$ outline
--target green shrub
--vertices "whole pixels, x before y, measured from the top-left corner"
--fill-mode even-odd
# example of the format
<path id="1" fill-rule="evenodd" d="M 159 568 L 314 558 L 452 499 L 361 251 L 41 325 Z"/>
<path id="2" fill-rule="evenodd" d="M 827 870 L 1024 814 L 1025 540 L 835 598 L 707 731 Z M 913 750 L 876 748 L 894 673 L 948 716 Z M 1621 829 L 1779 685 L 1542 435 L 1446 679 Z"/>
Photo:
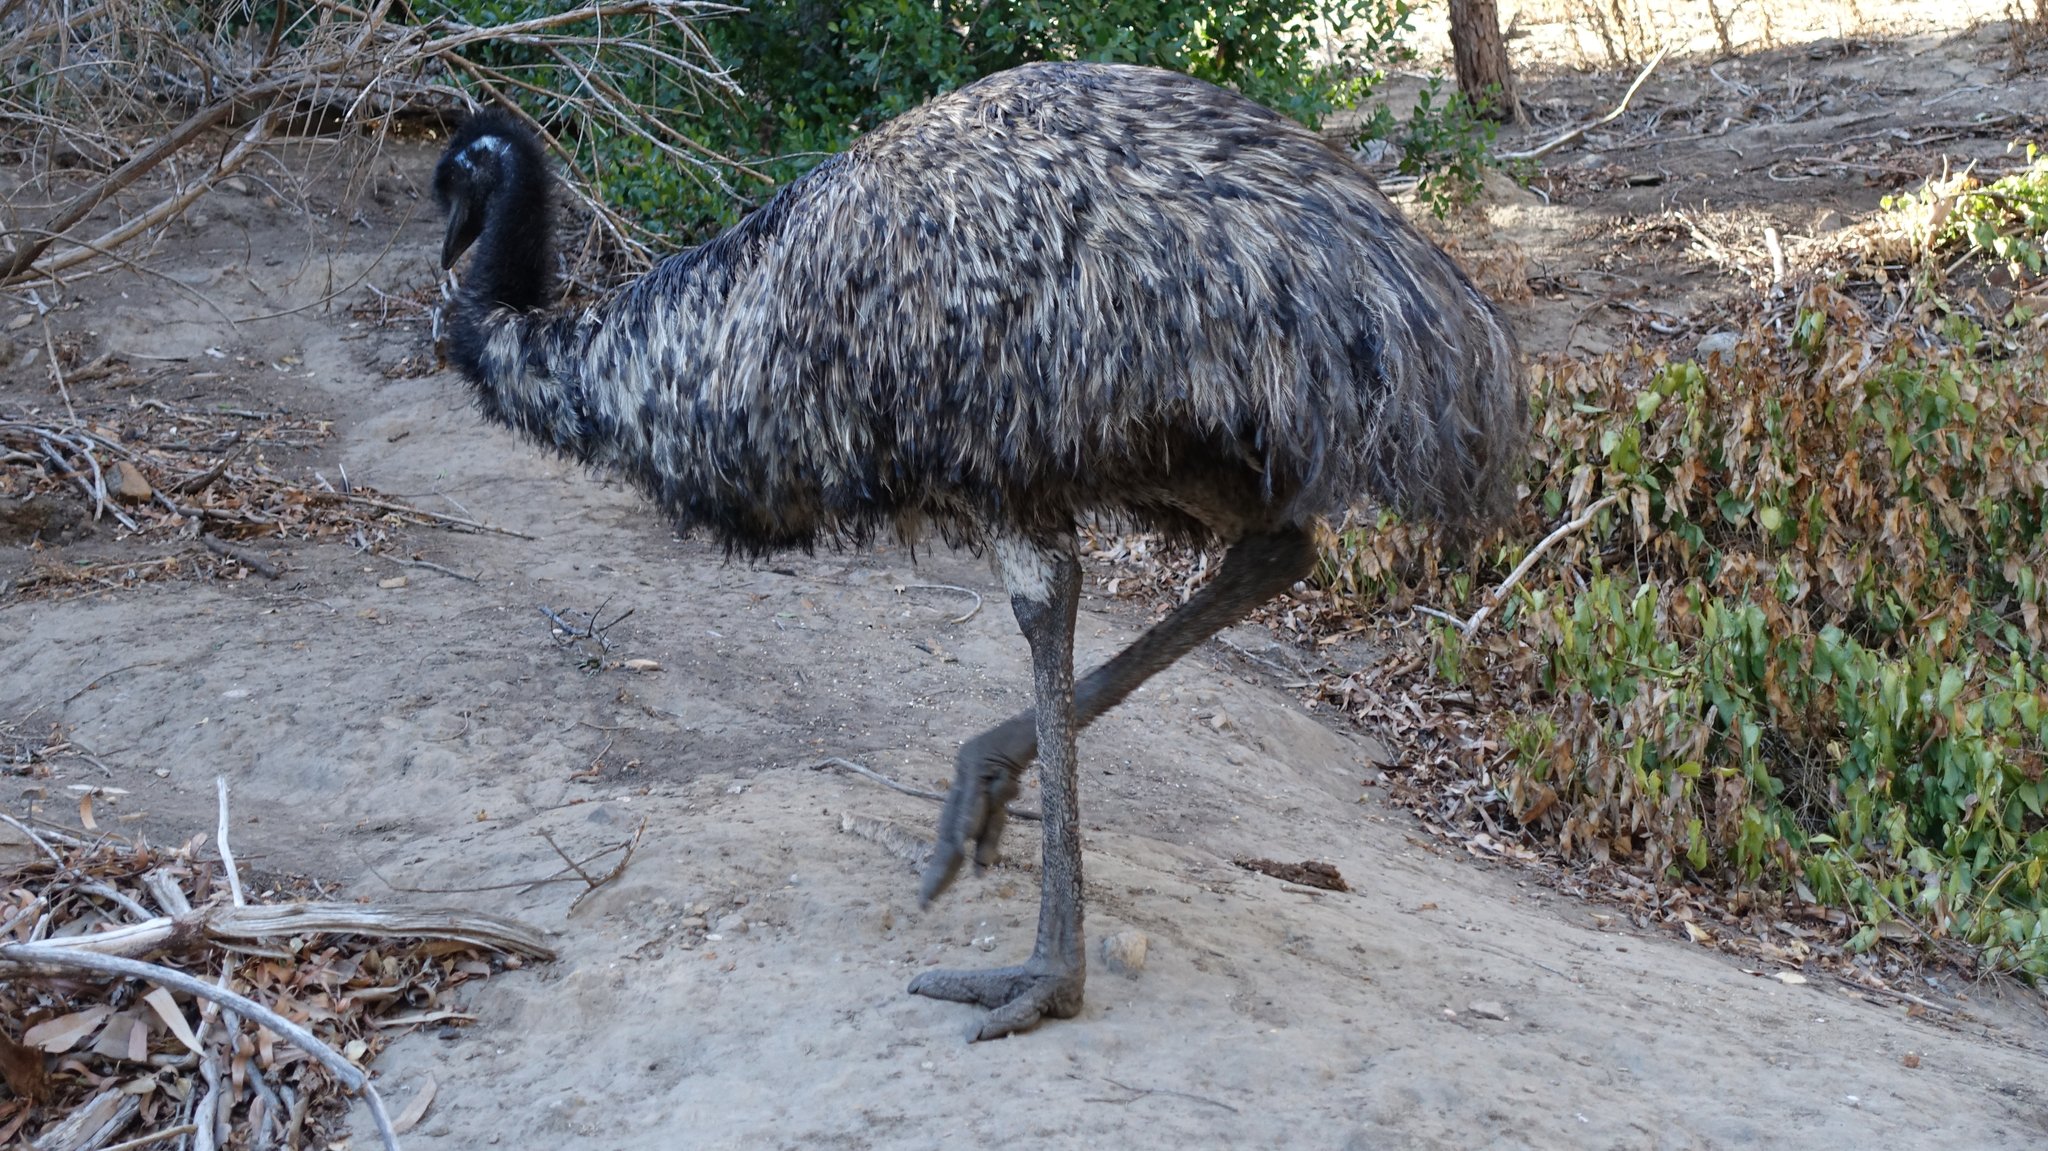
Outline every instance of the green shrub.
<path id="1" fill-rule="evenodd" d="M 1709 366 L 1640 353 L 1549 366 L 1537 374 L 1528 515 L 1509 538 L 1534 541 L 1549 524 L 1611 493 L 1620 498 L 1518 586 L 1497 617 L 1516 643 L 1461 645 L 1500 699 L 1525 701 L 1495 714 L 1510 806 L 1569 855 L 1624 863 L 1657 880 L 1800 891 L 1853 915 L 1863 945 L 1902 916 L 1933 937 L 1968 940 L 1992 966 L 2048 975 L 2048 617 L 2048 362 L 2041 347 L 1999 360 L 1966 343 L 1927 346 L 1904 334 L 1870 346 L 1861 310 L 1826 286 L 1813 291 L 1782 339 L 1761 327 Z M 1471 593 L 1438 574 L 1434 554 L 1411 528 L 1393 522 L 1348 534 L 1326 568 L 1331 585 L 1367 605 L 1402 596 L 1471 610 Z M 1520 556 L 1513 546 L 1492 557 L 1497 574 Z M 1421 543 L 1417 561 L 1390 558 Z"/>
<path id="2" fill-rule="evenodd" d="M 1151 64 L 1227 85 L 1310 126 L 1357 103 L 1380 81 L 1379 63 L 1398 54 L 1410 13 L 1410 0 L 986 0 L 777 0 L 693 25 L 712 53 L 731 68 L 741 93 L 717 94 L 680 69 L 663 68 L 652 56 L 609 53 L 597 73 L 647 117 L 689 136 L 704 163 L 677 163 L 645 138 L 606 128 L 574 113 L 575 102 L 594 98 L 563 57 L 587 71 L 595 64 L 581 45 L 506 49 L 486 62 L 494 72 L 455 78 L 470 86 L 493 83 L 544 117 L 570 123 L 563 140 L 598 197 L 645 221 L 655 231 L 691 238 L 730 223 L 773 191 L 870 128 L 934 95 L 1008 67 L 1045 58 Z M 1421 108 L 1404 140 L 1404 169 L 1421 173 L 1439 151 L 1469 168 L 1477 134 L 1452 105 Z M 421 12 L 479 24 L 500 23 L 567 9 L 566 0 L 432 0 Z M 603 30 L 614 40 L 651 37 L 680 58 L 690 54 L 673 29 L 628 17 Z M 1390 116 L 1372 122 L 1379 134 L 1396 130 Z"/>

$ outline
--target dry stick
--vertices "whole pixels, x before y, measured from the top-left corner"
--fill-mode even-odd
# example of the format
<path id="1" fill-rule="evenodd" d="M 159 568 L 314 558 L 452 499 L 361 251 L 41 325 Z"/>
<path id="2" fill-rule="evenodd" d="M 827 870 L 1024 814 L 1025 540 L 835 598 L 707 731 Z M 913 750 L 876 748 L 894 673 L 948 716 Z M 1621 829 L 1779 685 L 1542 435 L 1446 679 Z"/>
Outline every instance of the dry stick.
<path id="1" fill-rule="evenodd" d="M 572 901 L 566 914 L 573 915 L 585 899 L 618 878 L 630 863 L 648 822 L 643 818 L 631 841 L 624 845 L 624 853 L 618 864 L 604 875 L 592 882 L 586 874 L 584 877 L 589 886 Z M 584 875 L 580 867 L 575 867 L 579 875 Z"/>
<path id="2" fill-rule="evenodd" d="M 236 907 L 213 904 L 178 911 L 99 932 L 54 940 L 51 946 L 130 958 L 188 946 L 202 937 L 224 947 L 233 942 L 251 942 L 283 936 L 326 934 L 350 934 L 381 938 L 406 937 L 454 941 L 538 959 L 551 959 L 554 955 L 538 931 L 522 923 L 486 913 L 451 909 L 378 909 L 350 903 L 301 903 Z M 582 861 L 587 864 L 619 848 L 615 846 Z M 475 889 L 493 890 L 516 883 Z"/>
<path id="3" fill-rule="evenodd" d="M 229 840 L 229 786 L 224 776 L 217 776 L 218 817 L 216 836 L 216 844 L 229 884 L 233 904 L 238 908 L 246 907 L 246 900 Z"/>
<path id="4" fill-rule="evenodd" d="M 948 797 L 942 794 L 900 783 L 871 769 L 850 760 L 838 757 L 829 757 L 814 765 L 814 770 L 835 767 L 855 773 L 903 794 L 940 802 L 944 802 Z M 1042 821 L 1042 816 L 1038 811 L 1008 805 L 1005 810 L 1011 817 L 1032 821 Z"/>
<path id="5" fill-rule="evenodd" d="M 969 588 L 947 584 L 915 583 L 904 585 L 904 590 L 936 590 L 957 592 L 972 596 L 975 601 L 973 607 L 963 614 L 948 621 L 949 623 L 958 624 L 964 623 L 971 619 L 983 607 L 983 598 L 980 593 Z"/>
<path id="6" fill-rule="evenodd" d="M 1499 158 L 1505 160 L 1533 160 L 1580 140 L 1590 130 L 1615 120 L 1625 112 L 1633 97 L 1670 50 L 1668 45 L 1658 51 L 1637 76 L 1618 104 L 1604 116 L 1571 129 L 1548 142 L 1528 151 L 1502 154 Z"/>
<path id="7" fill-rule="evenodd" d="M 351 493 L 309 493 L 318 499 L 346 501 L 424 519 L 527 540 L 535 540 L 536 537 L 513 530 L 493 526 L 476 520 L 429 511 L 389 501 L 380 500 Z"/>
<path id="8" fill-rule="evenodd" d="M 216 537 L 202 532 L 198 538 L 208 551 L 232 560 L 268 579 L 275 580 L 282 578 L 283 570 L 248 551 L 230 544 Z"/>
<path id="9" fill-rule="evenodd" d="M 469 575 L 430 561 L 391 557 L 392 561 L 402 566 L 421 568 L 437 572 L 465 582 L 478 582 L 481 577 L 481 571 L 476 575 Z"/>
<path id="10" fill-rule="evenodd" d="M 49 358 L 49 372 L 66 406 L 67 414 L 71 422 L 77 423 L 77 416 L 62 369 L 50 323 L 45 312 L 40 318 L 45 341 L 46 352 Z M 36 298 L 40 307 L 40 296 Z"/>
<path id="11" fill-rule="evenodd" d="M 96 257 L 101 249 L 116 247 L 179 216 L 194 202 L 211 190 L 214 183 L 238 170 L 270 137 L 274 104 L 262 112 L 232 149 L 188 188 L 161 201 L 148 210 L 105 232 L 88 243 L 68 248 L 30 269 L 39 275 L 49 276 Z"/>
<path id="12" fill-rule="evenodd" d="M 200 1130 L 196 1124 L 188 1123 L 122 1142 L 104 1147 L 98 1151 L 136 1151 L 168 1139 L 194 1133 Z"/>
<path id="13" fill-rule="evenodd" d="M 1620 500 L 1623 493 L 1618 492 L 1607 495 L 1594 503 L 1581 515 L 1553 530 L 1530 551 L 1480 608 L 1462 626 L 1462 637 L 1468 641 L 1475 635 L 1490 613 L 1505 600 L 1506 595 L 1519 582 L 1542 555 L 1564 537 L 1584 527 L 1602 510 Z"/>

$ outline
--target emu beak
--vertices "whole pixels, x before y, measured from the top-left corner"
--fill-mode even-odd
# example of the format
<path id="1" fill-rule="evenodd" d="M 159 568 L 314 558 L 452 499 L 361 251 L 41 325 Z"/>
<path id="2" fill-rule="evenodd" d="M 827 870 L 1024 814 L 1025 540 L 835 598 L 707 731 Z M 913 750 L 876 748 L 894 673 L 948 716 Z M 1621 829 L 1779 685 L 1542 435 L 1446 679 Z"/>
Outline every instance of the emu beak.
<path id="1" fill-rule="evenodd" d="M 442 252 L 442 266 L 444 271 L 449 269 L 473 243 L 481 231 L 481 215 L 473 210 L 469 201 L 465 199 L 457 199 L 451 204 Z"/>

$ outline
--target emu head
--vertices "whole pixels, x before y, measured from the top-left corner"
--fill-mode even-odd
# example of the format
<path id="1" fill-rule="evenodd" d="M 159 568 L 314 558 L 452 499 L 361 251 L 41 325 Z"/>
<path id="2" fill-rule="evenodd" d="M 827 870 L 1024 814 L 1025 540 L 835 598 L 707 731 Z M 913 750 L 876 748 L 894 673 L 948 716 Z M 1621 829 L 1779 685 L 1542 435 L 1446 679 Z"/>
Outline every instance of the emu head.
<path id="1" fill-rule="evenodd" d="M 446 270 L 495 224 L 491 241 L 505 250 L 490 253 L 496 261 L 510 261 L 516 270 L 545 276 L 549 178 L 541 145 L 530 129 L 506 112 L 489 108 L 472 116 L 455 134 L 434 170 L 434 197 L 448 219 L 441 259 Z"/>

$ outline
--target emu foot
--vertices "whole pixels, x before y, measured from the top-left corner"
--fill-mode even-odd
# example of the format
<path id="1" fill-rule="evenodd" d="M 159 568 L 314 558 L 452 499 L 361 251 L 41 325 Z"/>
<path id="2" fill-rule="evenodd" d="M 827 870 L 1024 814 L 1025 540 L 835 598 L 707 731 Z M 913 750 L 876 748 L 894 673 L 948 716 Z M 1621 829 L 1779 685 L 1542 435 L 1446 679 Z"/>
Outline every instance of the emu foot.
<path id="1" fill-rule="evenodd" d="M 969 1032 L 970 1041 L 994 1039 L 1030 1029 L 1044 1018 L 1065 1019 L 1077 1015 L 1082 1007 L 1085 972 L 1052 970 L 1033 961 L 1024 965 L 983 970 L 935 969 L 919 974 L 908 987 L 910 993 L 943 1000 L 978 1004 L 994 1010 Z"/>
<path id="2" fill-rule="evenodd" d="M 921 879 L 920 902 L 927 906 L 953 883 L 971 849 L 977 870 L 994 865 L 1007 819 L 1006 805 L 1019 794 L 1019 778 L 1035 752 L 1028 714 L 982 734 L 963 746 L 956 761 L 956 775 L 940 817 L 934 852 Z"/>

